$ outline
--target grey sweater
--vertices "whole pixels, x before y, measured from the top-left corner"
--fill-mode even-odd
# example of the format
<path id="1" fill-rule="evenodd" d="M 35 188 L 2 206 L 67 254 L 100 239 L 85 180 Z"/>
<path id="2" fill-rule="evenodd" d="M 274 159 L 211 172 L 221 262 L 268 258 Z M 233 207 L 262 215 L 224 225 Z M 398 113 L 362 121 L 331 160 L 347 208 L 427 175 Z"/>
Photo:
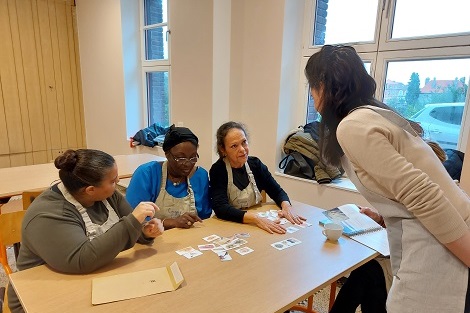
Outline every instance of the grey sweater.
<path id="1" fill-rule="evenodd" d="M 131 248 L 138 241 L 145 244 L 153 242 L 143 238 L 142 226 L 136 218 L 131 214 L 132 209 L 122 195 L 116 192 L 107 200 L 121 219 L 106 232 L 91 241 L 87 238 L 85 224 L 78 210 L 67 201 L 55 186 L 40 195 L 29 207 L 23 221 L 22 228 L 22 241 L 17 263 L 18 270 L 22 270 L 45 264 L 60 272 L 75 274 L 83 274 L 91 272 L 111 262 L 121 251 Z M 94 224 L 102 224 L 107 220 L 108 212 L 103 203 L 99 201 L 86 210 Z M 8 289 L 8 301 L 12 313 L 24 312 L 11 285 Z"/>

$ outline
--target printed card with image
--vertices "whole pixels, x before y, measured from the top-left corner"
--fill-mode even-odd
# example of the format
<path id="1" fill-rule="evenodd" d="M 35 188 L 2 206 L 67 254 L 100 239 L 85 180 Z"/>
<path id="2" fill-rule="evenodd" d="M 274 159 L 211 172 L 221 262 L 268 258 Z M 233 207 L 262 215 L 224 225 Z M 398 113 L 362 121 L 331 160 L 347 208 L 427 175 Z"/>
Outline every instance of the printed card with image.
<path id="1" fill-rule="evenodd" d="M 250 236 L 250 234 L 248 233 L 238 233 L 234 234 L 234 237 L 241 238 L 249 238 Z"/>
<path id="2" fill-rule="evenodd" d="M 215 248 L 215 245 L 213 244 L 206 244 L 202 245 L 198 245 L 198 248 L 200 251 L 211 250 Z"/>
<path id="3" fill-rule="evenodd" d="M 218 256 L 221 261 L 228 261 L 232 260 L 231 256 L 229 255 L 228 251 L 224 250 L 219 250 L 215 251 L 213 250 Z"/>
<path id="4" fill-rule="evenodd" d="M 301 228 L 304 228 L 312 226 L 312 224 L 305 221 L 301 224 L 299 225 L 295 225 Z"/>
<path id="5" fill-rule="evenodd" d="M 239 238 L 237 238 L 231 241 L 226 244 L 221 245 L 225 250 L 229 250 L 237 248 L 244 244 L 248 243 L 247 242 L 246 240 Z"/>
<path id="6" fill-rule="evenodd" d="M 279 210 L 275 210 L 271 209 L 273 210 L 269 210 L 269 215 L 274 217 L 278 217 Z"/>
<path id="7" fill-rule="evenodd" d="M 189 252 L 194 251 L 198 251 L 193 248 L 194 247 L 189 246 L 187 247 L 186 247 L 182 249 L 176 250 L 175 252 L 180 255 L 182 255 Z"/>
<path id="8" fill-rule="evenodd" d="M 241 255 L 245 255 L 250 253 L 254 251 L 254 250 L 250 248 L 245 246 L 245 247 L 240 248 L 235 250 L 235 252 L 239 253 Z"/>
<path id="9" fill-rule="evenodd" d="M 299 229 L 293 226 L 289 226 L 291 227 L 287 227 L 286 230 L 287 233 L 294 233 L 299 230 Z"/>
<path id="10" fill-rule="evenodd" d="M 185 257 L 189 259 L 202 255 L 202 252 L 199 251 L 189 246 L 190 247 L 188 247 L 175 251 L 176 253 Z"/>
<path id="11" fill-rule="evenodd" d="M 215 240 L 219 239 L 221 238 L 217 235 L 214 234 L 206 237 L 201 238 L 207 242 L 211 242 Z"/>
<path id="12" fill-rule="evenodd" d="M 257 215 L 261 217 L 265 217 L 264 218 L 268 217 L 268 213 L 266 212 L 258 212 Z"/>
<path id="13" fill-rule="evenodd" d="M 282 243 L 283 243 L 289 246 L 292 246 L 300 244 L 301 242 L 300 240 L 293 238 L 289 238 L 287 239 L 282 241 Z"/>
<path id="14" fill-rule="evenodd" d="M 289 247 L 288 245 L 282 242 L 276 242 L 270 245 L 278 250 L 283 250 Z"/>
<path id="15" fill-rule="evenodd" d="M 212 242 L 213 244 L 220 245 L 220 246 L 228 243 L 233 239 L 231 238 L 225 237 L 221 237 L 221 238 L 216 240 Z"/>
<path id="16" fill-rule="evenodd" d="M 288 221 L 286 218 L 281 218 L 279 221 L 281 222 L 278 224 L 282 225 L 286 224 Z"/>

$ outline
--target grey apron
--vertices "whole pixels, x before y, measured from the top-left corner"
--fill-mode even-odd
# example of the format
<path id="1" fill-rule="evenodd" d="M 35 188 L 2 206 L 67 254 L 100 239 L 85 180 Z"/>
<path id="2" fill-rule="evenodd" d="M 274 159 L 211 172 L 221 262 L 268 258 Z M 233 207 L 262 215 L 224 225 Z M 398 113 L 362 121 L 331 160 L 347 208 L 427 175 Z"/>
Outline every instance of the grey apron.
<path id="1" fill-rule="evenodd" d="M 86 229 L 86 234 L 90 241 L 109 230 L 111 227 L 119 221 L 119 218 L 114 210 L 106 199 L 102 201 L 108 211 L 108 219 L 101 225 L 96 224 L 92 222 L 88 214 L 86 209 L 72 196 L 61 182 L 58 184 L 58 188 L 61 192 L 66 200 L 73 205 L 74 205 L 81 215 L 85 223 Z"/>
<path id="2" fill-rule="evenodd" d="M 245 209 L 251 207 L 260 203 L 262 198 L 259 190 L 258 190 L 254 177 L 247 161 L 245 165 L 249 180 L 249 184 L 245 189 L 241 190 L 236 187 L 233 182 L 233 177 L 232 168 L 228 160 L 225 157 L 224 160 L 228 176 L 228 183 L 227 190 L 229 202 L 231 206 L 241 209 Z"/>
<path id="3" fill-rule="evenodd" d="M 197 213 L 194 193 L 191 185 L 189 180 L 190 176 L 187 177 L 187 190 L 188 194 L 186 196 L 179 198 L 174 197 L 166 191 L 167 173 L 167 160 L 162 165 L 162 172 L 161 185 L 159 193 L 155 203 L 159 208 L 161 210 L 155 212 L 155 217 L 160 219 L 171 218 L 176 218 L 182 215 L 187 212 L 193 213 Z"/>
<path id="4" fill-rule="evenodd" d="M 390 246 L 392 272 L 394 276 L 392 286 L 387 297 L 387 313 L 413 313 L 422 312 L 459 313 L 464 312 L 465 298 L 468 281 L 468 268 L 440 243 L 419 221 L 404 205 L 369 190 L 361 183 L 348 158 L 344 155 L 341 160 L 343 168 L 358 190 L 371 205 L 378 210 L 384 218 Z M 410 134 L 417 138 L 417 135 L 406 120 L 391 111 L 371 106 L 359 107 L 371 109 L 402 128 Z"/>

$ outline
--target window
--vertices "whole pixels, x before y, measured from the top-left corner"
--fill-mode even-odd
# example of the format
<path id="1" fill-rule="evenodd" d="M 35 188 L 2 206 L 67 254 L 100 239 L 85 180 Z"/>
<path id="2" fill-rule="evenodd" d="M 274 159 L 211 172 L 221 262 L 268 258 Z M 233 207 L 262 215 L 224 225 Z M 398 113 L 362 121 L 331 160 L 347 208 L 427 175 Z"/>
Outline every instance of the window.
<path id="1" fill-rule="evenodd" d="M 169 55 L 169 40 L 170 34 L 168 22 L 168 0 L 141 0 L 141 4 L 142 12 L 141 16 L 142 34 L 142 70 L 143 74 L 146 121 L 148 125 L 156 123 L 162 126 L 169 126 L 170 122 L 170 73 L 171 65 Z"/>
<path id="2" fill-rule="evenodd" d="M 465 150 L 463 137 L 467 136 L 470 123 L 466 121 L 466 108 L 470 70 L 470 23 L 465 15 L 470 9 L 470 0 L 457 0 L 444 3 L 437 0 L 359 0 L 355 1 L 341 0 L 308 0 L 306 6 L 306 22 L 303 55 L 303 65 L 311 54 L 316 52 L 325 44 L 345 44 L 352 45 L 364 61 L 366 67 L 377 83 L 376 97 L 396 110 L 405 117 L 417 121 L 424 129 L 426 138 L 437 142 L 445 148 Z M 306 101 L 307 123 L 317 117 L 312 100 Z"/>

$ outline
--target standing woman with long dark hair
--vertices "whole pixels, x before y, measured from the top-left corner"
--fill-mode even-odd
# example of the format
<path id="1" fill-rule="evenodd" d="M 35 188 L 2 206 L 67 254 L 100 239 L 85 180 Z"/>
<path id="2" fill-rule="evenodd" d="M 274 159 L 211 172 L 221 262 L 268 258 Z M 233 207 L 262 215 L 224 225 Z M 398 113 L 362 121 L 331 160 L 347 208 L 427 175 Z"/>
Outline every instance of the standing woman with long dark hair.
<path id="1" fill-rule="evenodd" d="M 453 313 L 469 311 L 468 290 L 470 258 L 470 202 L 468 196 L 453 182 L 440 161 L 428 145 L 418 136 L 405 119 L 374 98 L 376 84 L 366 71 L 360 58 L 352 47 L 340 46 L 324 46 L 321 50 L 310 57 L 305 69 L 316 109 L 322 116 L 321 124 L 320 147 L 323 158 L 332 165 L 342 165 L 359 192 L 376 208 L 385 220 L 390 245 L 392 270 L 394 278 L 387 302 L 387 311 L 391 313 L 400 312 L 446 312 Z"/>
<path id="2" fill-rule="evenodd" d="M 142 202 L 133 210 L 121 194 L 114 189 L 119 180 L 117 166 L 113 157 L 102 151 L 87 149 L 69 150 L 55 159 L 55 165 L 59 170 L 60 182 L 38 196 L 27 210 L 22 225 L 22 241 L 17 262 L 18 269 L 23 270 L 45 264 L 58 272 L 77 274 L 87 274 L 111 262 L 121 252 L 134 246 L 136 242 L 147 244 L 152 243 L 153 239 L 163 233 L 163 226 L 160 220 L 153 218 L 157 205 L 147 202 Z M 12 313 L 24 312 L 24 311 L 11 285 L 8 289 L 9 306 Z M 151 218 L 149 222 L 144 222 L 147 217 Z"/>

